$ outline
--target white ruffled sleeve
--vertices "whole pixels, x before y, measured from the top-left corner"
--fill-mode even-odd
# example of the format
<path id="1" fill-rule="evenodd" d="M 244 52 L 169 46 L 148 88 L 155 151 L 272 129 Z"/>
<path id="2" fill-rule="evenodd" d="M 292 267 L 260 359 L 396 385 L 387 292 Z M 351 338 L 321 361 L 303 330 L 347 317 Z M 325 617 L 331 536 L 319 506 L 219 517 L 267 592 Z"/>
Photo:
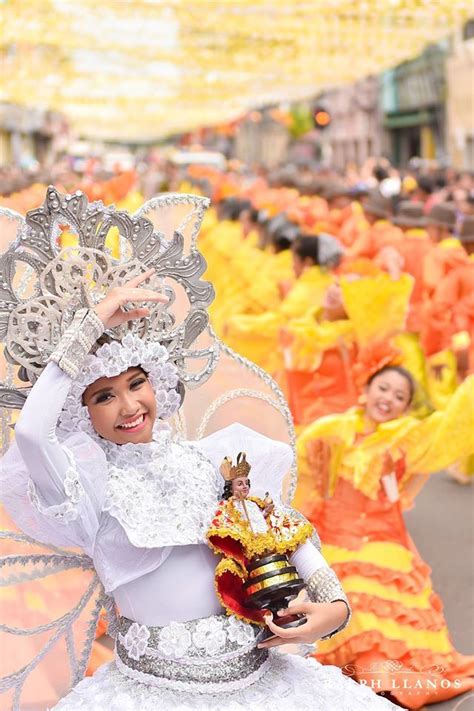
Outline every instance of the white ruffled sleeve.
<path id="1" fill-rule="evenodd" d="M 0 474 L 1 498 L 8 512 L 21 530 L 39 541 L 56 545 L 79 547 L 91 554 L 99 524 L 100 513 L 104 497 L 107 467 L 105 455 L 99 446 L 84 432 L 75 433 L 60 443 L 57 437 L 56 425 L 71 383 L 70 378 L 54 363 L 49 363 L 31 391 L 15 428 L 15 439 L 1 463 Z"/>
<path id="2" fill-rule="evenodd" d="M 239 423 L 235 423 L 193 443 L 199 448 L 218 470 L 225 456 L 230 456 L 234 462 L 240 451 L 246 451 L 247 460 L 251 467 L 250 477 L 251 481 L 251 495 L 263 497 L 268 491 L 277 506 L 281 502 L 283 481 L 293 462 L 294 456 L 290 445 L 280 441 L 272 439 Z"/>
<path id="3" fill-rule="evenodd" d="M 346 627 L 351 619 L 351 609 L 346 595 L 336 575 L 318 549 L 312 542 L 307 541 L 300 545 L 290 558 L 290 562 L 296 567 L 300 576 L 305 582 L 308 595 L 311 602 L 323 603 L 340 601 L 344 602 L 347 608 L 347 614 L 343 623 L 322 639 L 328 639 Z"/>

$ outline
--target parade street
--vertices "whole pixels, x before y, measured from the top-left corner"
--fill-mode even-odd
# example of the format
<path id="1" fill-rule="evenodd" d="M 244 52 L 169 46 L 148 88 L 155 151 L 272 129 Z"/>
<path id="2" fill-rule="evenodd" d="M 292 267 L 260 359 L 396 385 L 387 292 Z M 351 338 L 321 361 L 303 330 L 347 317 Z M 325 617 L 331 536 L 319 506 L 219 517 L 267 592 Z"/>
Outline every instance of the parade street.
<path id="1" fill-rule="evenodd" d="M 474 635 L 474 597 L 463 592 L 474 588 L 474 568 L 473 564 L 474 538 L 474 487 L 460 485 L 444 473 L 431 477 L 417 498 L 415 507 L 404 515 L 409 531 L 422 557 L 432 568 L 433 586 L 444 602 L 444 610 L 448 625 L 455 647 L 460 653 L 472 654 Z M 443 703 L 430 705 L 428 711 L 472 711 L 474 707 L 474 694 L 470 693 Z"/>

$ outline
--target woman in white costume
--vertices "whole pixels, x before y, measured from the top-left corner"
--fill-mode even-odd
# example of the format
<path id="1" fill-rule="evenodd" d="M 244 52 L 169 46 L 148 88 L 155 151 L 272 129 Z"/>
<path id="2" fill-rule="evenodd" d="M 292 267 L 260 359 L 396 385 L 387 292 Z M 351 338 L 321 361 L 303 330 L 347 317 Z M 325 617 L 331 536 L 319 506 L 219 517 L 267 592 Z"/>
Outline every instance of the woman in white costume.
<path id="1" fill-rule="evenodd" d="M 336 577 L 319 553 L 317 537 L 295 546 L 290 560 L 306 583 L 307 601 L 296 603 L 292 611 L 305 613 L 307 622 L 299 628 L 284 630 L 267 620 L 277 638 L 262 643 L 261 628 L 224 613 L 214 589 L 217 558 L 206 543 L 206 532 L 223 487 L 218 467 L 224 456 L 245 450 L 252 465 L 254 490 L 271 492 L 276 508 L 283 507 L 282 486 L 294 458 L 291 446 L 266 434 L 280 436 L 285 406 L 273 383 L 220 345 L 208 327 L 205 310 L 213 296 L 212 288 L 200 279 L 205 266 L 194 242 L 206 201 L 187 196 L 163 197 L 144 209 L 162 227 L 171 214 L 191 206 L 191 214 L 173 222 L 179 228 L 169 240 L 142 215 L 134 217 L 86 201 L 83 195 L 63 197 L 50 187 L 44 206 L 30 213 L 16 241 L 2 258 L 0 273 L 0 311 L 7 362 L 19 369 L 0 393 L 2 405 L 22 407 L 13 442 L 1 464 L 2 500 L 15 522 L 30 537 L 47 545 L 80 548 L 95 569 L 99 583 L 96 613 L 105 605 L 111 616 L 110 632 L 115 638 L 115 659 L 89 678 L 80 680 L 97 614 L 92 618 L 82 654 L 74 653 L 73 617 L 65 615 L 39 631 L 54 630 L 58 640 L 64 634 L 73 672 L 73 687 L 54 708 L 60 711 L 150 711 L 158 709 L 297 709 L 355 711 L 399 709 L 347 677 L 338 669 L 270 648 L 286 642 L 311 643 L 344 627 L 350 615 L 346 599 Z M 47 645 L 30 664 L 2 679 L 0 690 L 16 690 L 12 708 L 20 708 L 21 691 L 28 675 L 55 646 Z M 122 261 L 113 261 L 103 246 L 111 225 L 120 230 Z M 60 250 L 63 225 L 78 236 L 77 247 Z M 59 555 L 71 563 L 73 553 L 55 549 L 55 565 Z M 184 232 L 191 222 L 191 247 L 186 250 Z M 15 275 L 25 269 L 22 294 Z M 33 383 L 31 390 L 19 387 L 19 379 Z M 2 625 L 2 631 L 19 634 L 19 629 Z M 255 414 L 248 414 L 251 397 Z"/>

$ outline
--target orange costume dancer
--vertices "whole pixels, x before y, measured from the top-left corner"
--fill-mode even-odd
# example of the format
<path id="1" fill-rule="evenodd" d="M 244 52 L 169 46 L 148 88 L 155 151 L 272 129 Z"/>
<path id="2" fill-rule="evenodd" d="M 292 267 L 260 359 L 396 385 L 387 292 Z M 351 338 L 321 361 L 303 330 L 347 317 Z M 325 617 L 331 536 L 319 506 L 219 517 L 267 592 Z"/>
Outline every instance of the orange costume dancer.
<path id="1" fill-rule="evenodd" d="M 405 325 L 413 279 L 408 275 L 404 275 L 398 280 L 392 280 L 386 273 L 380 272 L 376 276 L 360 278 L 350 277 L 341 278 L 340 285 L 329 290 L 326 301 L 330 301 L 332 293 L 337 289 L 334 298 L 339 299 L 340 313 L 327 314 L 327 309 L 315 309 L 299 319 L 293 320 L 286 325 L 287 342 L 285 349 L 285 383 L 288 400 L 296 425 L 305 425 L 326 414 L 343 411 L 357 402 L 358 392 L 354 368 L 360 356 L 367 358 L 367 349 L 371 350 L 373 358 L 379 355 L 376 343 L 400 333 Z"/>
<path id="2" fill-rule="evenodd" d="M 353 201 L 349 207 L 344 209 L 344 219 L 342 220 L 340 228 L 337 233 L 337 237 L 345 247 L 351 247 L 362 232 L 368 230 L 369 225 L 364 215 L 362 206 L 359 202 Z"/>
<path id="3" fill-rule="evenodd" d="M 425 258 L 433 246 L 426 229 L 427 221 L 424 215 L 422 204 L 409 201 L 402 201 L 398 207 L 397 213 L 392 219 L 392 223 L 400 228 L 400 233 L 385 241 L 385 246 L 391 246 L 401 255 L 403 271 L 411 274 L 414 278 L 414 285 L 410 300 L 411 306 L 407 325 L 410 332 L 418 332 L 420 328 L 420 307 L 422 303 L 424 294 L 423 273 L 423 266 Z"/>
<path id="4" fill-rule="evenodd" d="M 375 256 L 388 238 L 399 235 L 400 230 L 388 221 L 391 213 L 391 201 L 375 191 L 368 195 L 363 203 L 364 219 L 366 220 L 358 222 L 359 230 L 356 234 L 352 245 L 348 247 L 346 254 L 346 258 L 351 258 L 366 257 L 371 258 Z"/>
<path id="5" fill-rule="evenodd" d="M 328 206 L 328 213 L 319 221 L 314 225 L 316 231 L 328 232 L 329 234 L 336 235 L 342 241 L 341 236 L 341 232 L 344 226 L 352 223 L 357 213 L 362 214 L 362 211 L 359 205 L 353 201 L 351 190 L 343 183 L 335 182 L 330 182 L 321 187 L 320 191 Z M 350 233 L 350 228 L 346 227 L 346 234 Z"/>
<path id="6" fill-rule="evenodd" d="M 458 389 L 444 412 L 437 412 L 421 421 L 405 413 L 413 395 L 413 382 L 407 371 L 390 365 L 375 373 L 368 382 L 365 407 L 317 420 L 300 434 L 297 444 L 300 472 L 294 505 L 316 524 L 322 540 L 324 555 L 337 572 L 353 607 L 352 621 L 338 639 L 320 642 L 316 656 L 323 663 L 350 666 L 350 672 L 375 688 L 388 691 L 403 705 L 415 709 L 431 702 L 439 702 L 474 688 L 474 659 L 460 655 L 453 647 L 442 611 L 442 602 L 433 590 L 428 566 L 421 558 L 406 529 L 401 507 L 409 505 L 429 474 L 472 452 L 474 448 L 474 377 L 468 378 Z"/>
<path id="7" fill-rule="evenodd" d="M 454 334 L 455 326 L 452 320 L 452 313 L 446 306 L 446 299 L 453 288 L 458 289 L 463 284 L 455 284 L 460 274 L 469 263 L 468 254 L 460 240 L 452 236 L 456 221 L 456 212 L 454 206 L 448 203 L 435 204 L 428 216 L 427 229 L 434 244 L 424 259 L 423 268 L 424 303 L 421 311 L 420 328 L 421 343 L 428 357 L 430 371 L 428 375 L 430 397 L 435 407 L 444 409 L 455 388 L 457 377 L 457 369 L 456 358 L 451 347 L 451 338 Z M 467 301 L 463 292 L 463 305 L 469 307 L 469 297 Z M 455 311 L 460 314 L 461 304 L 458 311 L 457 305 Z M 449 277 L 453 273 L 457 273 L 457 277 Z M 466 274 L 469 280 L 469 269 Z"/>
<path id="8" fill-rule="evenodd" d="M 423 273 L 423 279 L 426 291 L 430 295 L 434 292 L 440 280 L 446 276 L 450 271 L 466 261 L 467 255 L 459 240 L 452 235 L 456 225 L 456 209 L 449 203 L 439 203 L 434 205 L 427 219 L 427 227 L 430 238 L 436 246 L 427 256 L 424 262 Z"/>
<path id="9" fill-rule="evenodd" d="M 460 332 L 466 332 L 467 340 L 471 346 L 474 339 L 474 259 L 468 256 L 470 251 L 474 250 L 474 218 L 466 216 L 460 235 L 460 241 L 465 250 L 463 258 L 446 274 L 438 282 L 434 291 L 431 302 L 427 310 L 427 319 L 426 330 L 424 334 L 424 344 L 429 354 L 451 346 L 451 338 Z"/>

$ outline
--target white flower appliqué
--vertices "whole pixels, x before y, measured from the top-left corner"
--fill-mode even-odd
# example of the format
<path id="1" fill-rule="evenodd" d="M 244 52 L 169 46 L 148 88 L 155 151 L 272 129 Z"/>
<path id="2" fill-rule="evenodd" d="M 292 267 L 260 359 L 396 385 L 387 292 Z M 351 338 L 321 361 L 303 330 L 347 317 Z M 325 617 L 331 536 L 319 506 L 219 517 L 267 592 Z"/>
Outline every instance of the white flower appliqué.
<path id="1" fill-rule="evenodd" d="M 27 485 L 27 496 L 34 507 L 43 515 L 49 518 L 53 518 L 59 522 L 64 523 L 69 523 L 77 519 L 79 512 L 77 505 L 84 494 L 84 489 L 77 475 L 75 462 L 72 453 L 68 450 L 63 448 L 69 460 L 70 464 L 63 481 L 63 487 L 66 497 L 65 501 L 59 504 L 48 506 L 42 504 L 33 481 L 30 478 Z"/>
<path id="2" fill-rule="evenodd" d="M 84 493 L 84 489 L 74 469 L 70 468 L 67 472 L 63 484 L 64 490 L 66 495 L 73 504 L 77 504 Z"/>
<path id="3" fill-rule="evenodd" d="M 123 639 L 123 644 L 129 657 L 137 662 L 144 654 L 145 656 L 148 646 L 148 640 L 150 636 L 150 632 L 145 625 L 139 625 L 138 623 L 134 622 L 130 627 Z"/>
<path id="4" fill-rule="evenodd" d="M 104 445 L 109 463 L 108 479 L 103 509 L 119 521 L 133 546 L 146 548 L 205 543 L 205 535 L 215 507 L 219 492 L 218 476 L 212 464 L 191 444 L 174 441 L 169 431 L 156 432 L 156 441 L 146 444 Z"/>
<path id="5" fill-rule="evenodd" d="M 159 640 L 157 647 L 158 651 L 165 657 L 177 659 L 183 657 L 190 648 L 192 643 L 191 634 L 184 624 L 172 621 L 166 627 L 161 630 Z"/>
<path id="6" fill-rule="evenodd" d="M 255 639 L 254 629 L 248 624 L 240 620 L 234 616 L 230 616 L 228 619 L 227 628 L 227 632 L 229 640 L 236 643 L 240 646 L 243 646 L 252 643 Z"/>
<path id="7" fill-rule="evenodd" d="M 215 656 L 224 648 L 227 639 L 227 635 L 223 627 L 223 622 L 219 619 L 211 617 L 202 619 L 197 625 L 192 637 L 195 647 L 204 650 L 207 656 Z"/>

